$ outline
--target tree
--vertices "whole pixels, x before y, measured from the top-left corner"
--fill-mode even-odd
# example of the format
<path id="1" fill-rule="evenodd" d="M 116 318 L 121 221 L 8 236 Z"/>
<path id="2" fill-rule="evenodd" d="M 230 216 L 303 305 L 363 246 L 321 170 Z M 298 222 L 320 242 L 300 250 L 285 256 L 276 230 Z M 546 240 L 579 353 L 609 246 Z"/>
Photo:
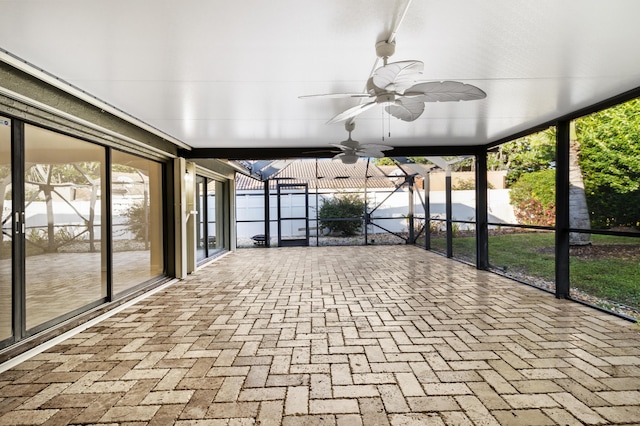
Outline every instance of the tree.
<path id="1" fill-rule="evenodd" d="M 556 128 L 550 128 L 544 131 L 533 134 L 502 145 L 488 158 L 488 169 L 499 170 L 501 166 L 506 168 L 508 172 L 506 177 L 507 185 L 513 188 L 523 178 L 529 174 L 539 177 L 544 177 L 544 181 L 537 183 L 538 187 L 547 187 L 550 182 L 554 183 L 552 190 L 555 195 L 555 182 L 549 181 L 550 176 L 555 180 L 555 173 L 537 174 L 536 172 L 555 169 Z M 590 221 L 584 189 L 583 176 L 578 160 L 580 144 L 575 131 L 575 126 L 572 121 L 570 131 L 570 149 L 569 164 L 570 174 L 569 178 L 570 226 L 574 228 L 589 229 Z M 548 201 L 540 205 L 540 201 L 530 192 L 528 202 L 521 199 L 515 209 L 520 209 L 520 216 L 523 220 L 529 218 L 524 223 L 540 225 L 544 223 L 552 226 L 553 222 L 548 216 L 549 212 L 555 212 L 555 199 L 552 208 Z M 590 242 L 590 234 L 570 233 L 570 245 L 584 245 Z M 528 178 L 518 188 L 528 187 L 537 184 Z M 543 215 L 532 223 L 530 217 L 535 212 Z M 526 193 L 521 193 L 516 197 L 527 197 Z"/>
<path id="2" fill-rule="evenodd" d="M 475 157 L 468 157 L 468 158 L 456 156 L 445 156 L 441 157 L 450 164 L 450 168 L 452 172 L 475 171 Z"/>
<path id="3" fill-rule="evenodd" d="M 396 164 L 391 157 L 383 157 L 381 158 L 373 158 L 373 164 L 377 166 L 395 166 Z M 429 164 L 429 161 L 424 157 L 407 157 L 411 162 L 418 164 Z"/>
<path id="4" fill-rule="evenodd" d="M 543 170 L 555 167 L 555 129 L 547 129 L 547 130 L 523 137 L 501 145 L 494 151 L 489 153 L 487 164 L 489 170 L 507 170 L 506 181 L 508 187 L 519 179 L 522 174 Z"/>
<path id="5" fill-rule="evenodd" d="M 577 229 L 590 229 L 590 217 L 588 208 L 582 171 L 578 160 L 580 153 L 580 142 L 576 133 L 575 121 L 571 121 L 570 126 L 569 178 L 569 227 Z M 570 232 L 570 245 L 574 246 L 581 245 L 586 245 L 591 243 L 591 234 Z"/>
<path id="6" fill-rule="evenodd" d="M 594 228 L 633 227 L 640 229 L 640 146 L 640 99 L 635 99 L 576 120 L 576 129 L 580 145 L 579 163 L 584 175 L 585 191 L 591 217 L 591 223 Z"/>

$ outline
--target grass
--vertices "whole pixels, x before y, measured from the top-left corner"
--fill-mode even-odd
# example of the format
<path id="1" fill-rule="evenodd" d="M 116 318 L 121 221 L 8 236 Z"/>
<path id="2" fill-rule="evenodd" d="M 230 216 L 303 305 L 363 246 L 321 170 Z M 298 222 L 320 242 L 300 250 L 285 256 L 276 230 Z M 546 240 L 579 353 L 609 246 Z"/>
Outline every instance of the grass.
<path id="1" fill-rule="evenodd" d="M 476 241 L 475 236 L 454 236 L 453 241 L 453 257 L 473 263 L 476 261 Z M 446 254 L 446 238 L 432 235 L 431 241 L 431 249 L 440 253 Z"/>
<path id="2" fill-rule="evenodd" d="M 524 232 L 520 233 L 490 235 L 489 240 L 489 263 L 492 267 L 509 272 L 533 276 L 552 282 L 555 278 L 555 256 L 553 248 L 555 244 L 555 236 L 553 232 Z"/>
<path id="3" fill-rule="evenodd" d="M 587 260 L 572 257 L 570 263 L 570 279 L 571 287 L 581 290 L 588 294 L 620 303 L 640 309 L 640 258 L 628 260 L 612 258 L 606 259 L 591 259 Z"/>
<path id="4" fill-rule="evenodd" d="M 640 255 L 640 251 L 627 251 L 622 249 L 640 246 L 640 238 L 634 238 L 599 235 L 592 235 L 592 246 L 601 250 L 589 256 L 572 255 L 570 259 L 570 273 L 571 287 L 592 296 L 640 309 Z M 554 252 L 555 236 L 553 232 L 522 232 L 489 235 L 489 262 L 492 267 L 535 284 L 535 279 L 553 283 L 555 279 L 555 256 Z M 453 241 L 454 257 L 473 262 L 475 261 L 475 237 L 456 237 Z M 431 238 L 432 249 L 446 253 L 446 240 L 442 238 Z"/>

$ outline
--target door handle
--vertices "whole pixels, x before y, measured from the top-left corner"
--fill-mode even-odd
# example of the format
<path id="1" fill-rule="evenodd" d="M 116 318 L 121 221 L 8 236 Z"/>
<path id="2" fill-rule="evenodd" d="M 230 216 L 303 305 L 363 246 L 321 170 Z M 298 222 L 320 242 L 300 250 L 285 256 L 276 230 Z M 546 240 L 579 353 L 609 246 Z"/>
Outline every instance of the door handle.
<path id="1" fill-rule="evenodd" d="M 14 219 L 15 225 L 15 232 L 17 235 L 21 234 L 25 234 L 25 213 L 23 212 L 16 212 L 15 215 Z"/>

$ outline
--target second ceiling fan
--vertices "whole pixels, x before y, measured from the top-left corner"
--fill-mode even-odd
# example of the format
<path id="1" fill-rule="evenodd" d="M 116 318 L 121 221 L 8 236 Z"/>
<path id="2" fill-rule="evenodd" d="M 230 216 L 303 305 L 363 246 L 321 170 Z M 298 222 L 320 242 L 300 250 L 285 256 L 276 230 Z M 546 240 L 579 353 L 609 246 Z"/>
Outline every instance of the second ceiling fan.
<path id="1" fill-rule="evenodd" d="M 416 120 L 423 112 L 425 108 L 425 102 L 443 102 L 477 100 L 485 98 L 487 93 L 475 86 L 456 81 L 420 81 L 419 78 L 424 68 L 423 62 L 414 60 L 387 63 L 387 59 L 395 52 L 395 42 L 382 41 L 376 44 L 376 55 L 384 60 L 384 65 L 376 69 L 368 80 L 366 86 L 366 93 L 344 93 L 309 95 L 301 96 L 301 98 L 317 97 L 332 98 L 359 98 L 367 101 L 344 111 L 329 120 L 328 124 L 352 119 L 377 105 L 382 104 L 390 115 L 408 122 Z"/>
<path id="2" fill-rule="evenodd" d="M 348 139 L 338 144 L 330 144 L 334 147 L 340 150 L 330 152 L 338 154 L 333 157 L 335 159 L 339 159 L 345 164 L 353 164 L 361 157 L 366 157 L 381 158 L 385 156 L 383 151 L 393 150 L 393 147 L 384 145 L 367 143 L 363 144 L 351 138 L 351 133 L 355 127 L 355 121 L 349 121 L 345 123 L 345 128 L 349 134 Z"/>

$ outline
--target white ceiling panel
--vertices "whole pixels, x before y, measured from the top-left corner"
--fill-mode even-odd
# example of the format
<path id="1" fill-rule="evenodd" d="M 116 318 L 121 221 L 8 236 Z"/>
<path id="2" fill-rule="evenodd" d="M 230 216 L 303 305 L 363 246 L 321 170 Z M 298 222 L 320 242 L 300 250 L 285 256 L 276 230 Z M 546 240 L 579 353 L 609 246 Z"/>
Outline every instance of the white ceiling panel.
<path id="1" fill-rule="evenodd" d="M 380 105 L 357 117 L 354 138 L 366 143 L 379 142 L 394 146 L 473 145 L 489 143 L 631 90 L 640 87 L 640 57 L 638 53 L 640 1 L 634 0 L 397 0 L 225 0 L 0 0 L 0 48 L 56 76 L 194 148 L 229 148 L 318 147 L 346 139 L 343 124 L 324 124 L 335 115 L 359 102 L 355 99 L 299 99 L 301 95 L 340 92 L 362 92 L 374 67 L 382 65 L 375 55 L 374 44 L 395 34 L 396 54 L 389 61 L 418 60 L 425 62 L 423 80 L 454 80 L 478 86 L 488 94 L 484 100 L 448 103 L 427 103 L 424 113 L 412 123 L 385 116 Z"/>

